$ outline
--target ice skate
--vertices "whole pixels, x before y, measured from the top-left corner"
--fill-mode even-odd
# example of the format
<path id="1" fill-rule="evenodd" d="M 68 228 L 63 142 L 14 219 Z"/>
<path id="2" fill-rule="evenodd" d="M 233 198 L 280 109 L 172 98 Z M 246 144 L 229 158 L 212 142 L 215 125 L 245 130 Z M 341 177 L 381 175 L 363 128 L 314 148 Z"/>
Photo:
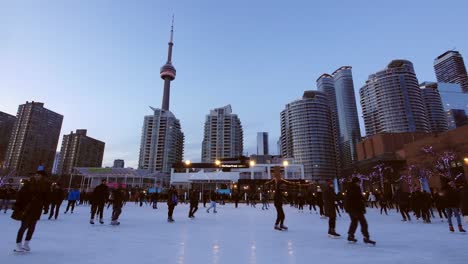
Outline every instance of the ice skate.
<path id="1" fill-rule="evenodd" d="M 377 245 L 376 244 L 376 242 L 369 239 L 370 238 L 365 237 L 363 240 L 365 244 Z"/>
<path id="2" fill-rule="evenodd" d="M 99 222 L 100 224 L 104 224 L 104 223 L 103 219 L 100 219 Z"/>
<path id="3" fill-rule="evenodd" d="M 354 236 L 349 235 L 347 239 L 347 241 L 350 243 L 354 243 L 352 244 L 357 243 L 357 241 Z"/>
<path id="4" fill-rule="evenodd" d="M 275 225 L 274 228 L 276 230 L 282 231 L 281 227 L 279 225 Z"/>
<path id="5" fill-rule="evenodd" d="M 27 252 L 23 249 L 23 248 L 21 243 L 17 243 L 17 245 L 15 249 L 14 248 L 14 252 L 21 253 Z"/>
<path id="6" fill-rule="evenodd" d="M 462 225 L 459 225 L 458 228 L 459 228 L 459 232 L 463 233 L 467 233 L 466 232 L 463 228 Z"/>
<path id="7" fill-rule="evenodd" d="M 94 219 L 91 219 L 90 222 L 90 224 L 94 225 L 95 223 L 94 224 Z"/>
<path id="8" fill-rule="evenodd" d="M 112 220 L 111 223 L 111 225 L 121 225 L 119 224 L 121 223 L 116 220 Z"/>
<path id="9" fill-rule="evenodd" d="M 23 245 L 22 246 L 23 249 L 27 252 L 28 252 L 32 249 L 29 247 L 29 241 L 25 241 Z"/>
<path id="10" fill-rule="evenodd" d="M 279 227 L 283 230 L 286 230 L 287 232 L 288 228 L 288 227 L 284 225 L 282 225 Z"/>
<path id="11" fill-rule="evenodd" d="M 449 226 L 449 231 L 453 233 L 454 231 L 454 227 L 453 226 Z"/>
<path id="12" fill-rule="evenodd" d="M 337 233 L 336 232 L 334 229 L 332 229 L 328 232 L 328 236 L 331 238 L 340 238 L 341 235 Z"/>

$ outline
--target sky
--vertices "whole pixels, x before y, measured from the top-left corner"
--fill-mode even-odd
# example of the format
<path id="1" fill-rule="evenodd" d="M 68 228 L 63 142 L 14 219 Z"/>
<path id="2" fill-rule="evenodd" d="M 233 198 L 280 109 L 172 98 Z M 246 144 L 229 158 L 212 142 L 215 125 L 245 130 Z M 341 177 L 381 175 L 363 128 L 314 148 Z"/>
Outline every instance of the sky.
<path id="1" fill-rule="evenodd" d="M 390 1 L 358 0 L 298 1 L 238 0 L 234 1 L 202 0 L 127 1 L 115 0 L 46 1 L 0 0 L 0 110 L 15 115 L 19 105 L 29 101 L 44 102 L 47 108 L 64 115 L 62 135 L 78 129 L 88 129 L 88 135 L 105 142 L 104 166 L 111 166 L 114 159 L 120 158 L 126 160 L 126 166 L 137 168 L 143 118 L 152 113 L 148 106 L 161 107 L 163 83 L 159 76 L 159 69 L 166 61 L 171 18 L 175 14 L 173 65 L 177 70 L 177 77 L 171 84 L 170 110 L 180 119 L 185 138 L 184 160 L 200 161 L 204 119 L 211 109 L 230 104 L 241 120 L 244 130 L 244 152 L 250 154 L 256 153 L 256 133 L 262 131 L 269 132 L 270 148 L 274 154 L 277 150 L 276 142 L 280 135 L 280 113 L 288 103 L 302 96 L 303 91 L 316 89 L 316 79 L 323 73 L 331 73 L 341 66 L 352 65 L 356 96 L 369 75 L 384 68 L 392 59 L 407 59 L 413 62 L 419 81 L 435 81 L 433 59 L 453 47 L 468 57 L 467 1 L 397 0 Z"/>

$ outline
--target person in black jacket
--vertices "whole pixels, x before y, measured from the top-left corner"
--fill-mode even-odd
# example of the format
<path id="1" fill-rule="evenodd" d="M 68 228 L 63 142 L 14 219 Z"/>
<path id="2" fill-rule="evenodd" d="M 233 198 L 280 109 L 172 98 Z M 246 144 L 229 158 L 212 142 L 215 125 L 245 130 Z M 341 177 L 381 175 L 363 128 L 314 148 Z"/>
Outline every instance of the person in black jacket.
<path id="1" fill-rule="evenodd" d="M 101 183 L 101 184 L 96 187 L 95 188 L 92 194 L 91 205 L 91 215 L 90 224 L 94 224 L 94 219 L 96 214 L 98 214 L 100 220 L 98 221 L 102 224 L 104 224 L 103 217 L 103 212 L 105 204 L 108 199 L 109 195 L 109 188 L 108 188 L 106 179 L 103 179 Z"/>
<path id="2" fill-rule="evenodd" d="M 113 201 L 112 199 L 113 207 L 112 218 L 111 225 L 120 225 L 120 223 L 118 220 L 119 217 L 122 211 L 123 204 L 124 200 L 124 192 L 121 186 L 119 184 L 118 188 L 113 191 Z"/>
<path id="3" fill-rule="evenodd" d="M 53 184 L 52 186 L 52 190 L 50 198 L 51 207 L 50 210 L 49 221 L 54 216 L 55 219 L 59 218 L 58 217 L 60 207 L 64 199 L 65 194 L 63 190 L 60 186 L 59 184 Z"/>
<path id="4" fill-rule="evenodd" d="M 324 207 L 324 211 L 325 215 L 329 218 L 329 224 L 328 235 L 333 238 L 336 238 L 341 236 L 335 231 L 336 223 L 336 208 L 335 203 L 337 199 L 337 197 L 334 190 L 334 185 L 332 181 L 328 181 L 328 184 L 323 194 Z"/>
<path id="5" fill-rule="evenodd" d="M 21 217 L 21 226 L 18 231 L 16 241 L 17 246 L 14 251 L 19 252 L 30 251 L 29 243 L 35 230 L 36 224 L 40 218 L 44 205 L 46 202 L 48 189 L 48 185 L 43 176 L 44 172 L 40 171 L 33 176 L 30 180 L 25 182 L 23 188 L 18 192 L 14 209 L 15 213 Z M 24 233 L 27 232 L 24 244 L 22 244 Z"/>
<path id="6" fill-rule="evenodd" d="M 168 222 L 174 222 L 173 215 L 173 213 L 174 209 L 178 202 L 178 194 L 174 186 L 171 186 L 169 190 L 168 191 L 168 197 L 167 201 L 168 209 Z"/>
<path id="7" fill-rule="evenodd" d="M 159 197 L 159 194 L 156 190 L 155 192 L 151 194 L 151 198 L 152 208 L 154 209 L 158 209 L 157 205 Z"/>
<path id="8" fill-rule="evenodd" d="M 451 180 L 443 191 L 442 195 L 445 200 L 446 211 L 448 215 L 448 219 L 449 227 L 450 232 L 454 232 L 454 228 L 452 222 L 452 215 L 454 215 L 457 221 L 459 232 L 465 233 L 466 232 L 463 228 L 462 226 L 461 219 L 459 211 L 460 203 L 460 196 L 458 192 L 457 191 L 455 182 L 452 181 Z"/>
<path id="9" fill-rule="evenodd" d="M 189 195 L 190 205 L 189 213 L 188 217 L 191 218 L 195 218 L 194 213 L 198 210 L 199 198 L 199 194 L 197 190 L 191 190 Z"/>
<path id="10" fill-rule="evenodd" d="M 273 174 L 273 179 L 265 183 L 265 185 L 274 186 L 274 195 L 273 199 L 275 208 L 277 212 L 277 217 L 275 222 L 274 229 L 280 231 L 284 230 L 288 230 L 288 227 L 284 225 L 285 216 L 283 208 L 283 202 L 284 198 L 282 193 L 283 189 L 283 186 L 291 186 L 312 185 L 310 184 L 303 184 L 291 182 L 284 179 L 281 176 L 280 167 L 274 167 Z"/>
<path id="11" fill-rule="evenodd" d="M 397 190 L 395 194 L 395 199 L 398 204 L 399 209 L 403 219 L 402 220 L 403 222 L 410 221 L 411 221 L 411 218 L 409 214 L 410 202 L 410 194 L 407 192 L 402 192 L 401 190 Z"/>
<path id="12" fill-rule="evenodd" d="M 354 236 L 358 223 L 358 221 L 361 226 L 361 231 L 364 237 L 363 241 L 367 244 L 376 244 L 370 238 L 368 230 L 368 225 L 365 216 L 366 211 L 364 202 L 365 200 L 361 193 L 360 184 L 359 185 L 360 180 L 356 177 L 354 177 L 348 187 L 346 197 L 346 209 L 351 218 L 351 222 L 348 233 L 348 241 L 353 243 L 357 242 Z"/>
<path id="13" fill-rule="evenodd" d="M 4 213 L 6 214 L 10 203 L 10 200 L 14 197 L 15 191 L 10 187 L 12 186 L 8 185 L 1 188 L 0 189 L 0 210 L 4 209 Z"/>

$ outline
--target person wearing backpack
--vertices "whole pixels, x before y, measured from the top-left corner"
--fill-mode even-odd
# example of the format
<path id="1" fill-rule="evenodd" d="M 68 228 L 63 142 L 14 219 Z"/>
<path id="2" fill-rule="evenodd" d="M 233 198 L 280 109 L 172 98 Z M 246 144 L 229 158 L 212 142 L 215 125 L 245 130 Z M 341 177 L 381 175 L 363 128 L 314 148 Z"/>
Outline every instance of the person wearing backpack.
<path id="1" fill-rule="evenodd" d="M 174 209 L 178 202 L 178 195 L 176 190 L 174 186 L 171 186 L 169 190 L 168 191 L 168 197 L 167 201 L 168 209 L 168 222 L 174 222 L 173 215 L 173 213 Z"/>

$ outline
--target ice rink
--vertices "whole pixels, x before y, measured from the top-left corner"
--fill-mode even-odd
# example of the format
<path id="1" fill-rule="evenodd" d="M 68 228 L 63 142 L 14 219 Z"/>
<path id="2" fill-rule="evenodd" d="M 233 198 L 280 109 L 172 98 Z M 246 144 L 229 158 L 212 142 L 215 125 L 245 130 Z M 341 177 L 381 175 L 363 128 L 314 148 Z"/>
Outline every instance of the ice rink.
<path id="1" fill-rule="evenodd" d="M 13 253 L 16 233 L 20 223 L 10 218 L 11 212 L 0 215 L 0 263 L 10 264 L 39 263 L 60 263 L 75 264 L 97 263 L 101 264 L 110 263 L 140 264 L 149 263 L 234 263 L 238 264 L 249 263 L 416 263 L 468 263 L 468 236 L 459 233 L 449 234 L 446 222 L 441 223 L 439 219 L 428 225 L 420 222 L 404 223 L 400 221 L 400 215 L 393 211 L 387 216 L 382 216 L 374 209 L 369 209 L 367 215 L 371 237 L 378 242 L 376 247 L 364 245 L 359 229 L 356 236 L 360 241 L 356 244 L 348 244 L 345 237 L 350 220 L 345 213 L 337 222 L 337 232 L 343 235 L 341 239 L 332 239 L 327 237 L 327 220 L 305 210 L 303 214 L 288 205 L 284 206 L 286 214 L 286 223 L 289 227 L 289 231 L 282 232 L 273 230 L 275 211 L 273 207 L 266 211 L 261 211 L 261 203 L 255 209 L 242 204 L 236 210 L 232 204 L 218 207 L 218 214 L 207 214 L 201 204 L 194 220 L 188 219 L 188 205 L 178 205 L 175 210 L 173 223 L 167 223 L 167 212 L 165 204 L 159 202 L 159 209 L 154 210 L 149 206 L 138 207 L 129 202 L 124 208 L 120 220 L 121 226 L 109 226 L 110 209 L 105 212 L 106 224 L 89 225 L 89 206 L 78 206 L 73 214 L 63 214 L 63 207 L 58 220 L 39 220 L 31 245 L 32 253 Z"/>

